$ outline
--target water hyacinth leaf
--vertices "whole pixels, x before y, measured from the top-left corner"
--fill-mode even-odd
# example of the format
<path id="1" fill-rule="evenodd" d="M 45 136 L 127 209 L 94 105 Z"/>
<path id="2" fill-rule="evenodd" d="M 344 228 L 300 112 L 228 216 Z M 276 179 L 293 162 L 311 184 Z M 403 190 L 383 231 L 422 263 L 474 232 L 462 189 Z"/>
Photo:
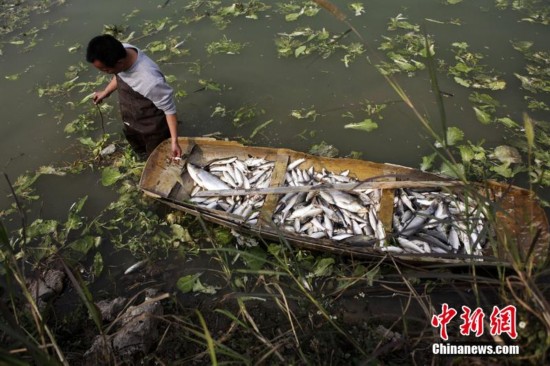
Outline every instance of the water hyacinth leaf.
<path id="1" fill-rule="evenodd" d="M 492 122 L 493 121 L 492 116 L 488 113 L 479 108 L 475 107 L 473 107 L 474 110 L 477 118 L 478 120 L 479 121 L 484 124 L 488 124 Z"/>
<path id="2" fill-rule="evenodd" d="M 465 163 L 471 162 L 475 157 L 475 153 L 471 146 L 467 145 L 462 145 L 460 146 L 459 147 L 460 154 L 461 156 L 461 160 Z"/>
<path id="3" fill-rule="evenodd" d="M 449 127 L 447 130 L 447 143 L 450 147 L 454 145 L 458 142 L 462 141 L 464 137 L 464 132 L 460 129 L 456 127 Z"/>
<path id="4" fill-rule="evenodd" d="M 300 55 L 306 51 L 307 47 L 303 45 L 295 49 L 295 53 L 294 51 L 295 57 L 299 57 Z"/>
<path id="5" fill-rule="evenodd" d="M 56 232 L 59 224 L 57 220 L 50 220 L 36 219 L 27 229 L 27 235 L 29 239 L 45 236 L 52 233 Z"/>
<path id="6" fill-rule="evenodd" d="M 509 166 L 509 164 L 502 164 L 500 165 L 491 167 L 490 170 L 505 178 L 511 178 L 514 176 L 514 172 L 512 170 Z"/>
<path id="7" fill-rule="evenodd" d="M 432 166 L 435 159 L 437 155 L 437 153 L 432 153 L 432 154 L 425 156 L 422 157 L 422 162 L 420 168 L 423 171 L 428 171 Z"/>
<path id="8" fill-rule="evenodd" d="M 230 230 L 226 228 L 218 227 L 214 232 L 215 241 L 220 245 L 225 246 L 231 243 L 234 239 L 234 237 Z"/>
<path id="9" fill-rule="evenodd" d="M 364 5 L 362 3 L 356 2 L 358 3 L 353 3 L 349 4 L 350 9 L 353 11 L 355 16 L 359 16 L 365 13 Z"/>
<path id="10" fill-rule="evenodd" d="M 334 258 L 322 258 L 318 260 L 317 260 L 313 267 L 311 275 L 314 277 L 330 276 L 332 273 L 332 269 L 335 262 Z"/>
<path id="11" fill-rule="evenodd" d="M 120 179 L 124 176 L 123 175 L 118 169 L 119 168 L 111 167 L 106 167 L 102 172 L 102 176 L 101 181 L 103 186 L 109 186 L 115 183 Z"/>
<path id="12" fill-rule="evenodd" d="M 456 82 L 460 85 L 464 86 L 465 87 L 470 87 L 471 85 L 472 84 L 468 81 L 459 77 L 454 77 L 455 82 Z"/>
<path id="13" fill-rule="evenodd" d="M 72 242 L 67 245 L 68 253 L 66 256 L 77 262 L 85 258 L 88 253 L 95 245 L 95 237 L 91 236 L 86 236 L 76 240 Z"/>
<path id="14" fill-rule="evenodd" d="M 267 259 L 267 254 L 262 248 L 258 247 L 254 247 L 246 251 L 252 255 L 247 255 L 242 257 L 245 262 L 250 270 L 255 271 L 262 269 Z"/>
<path id="15" fill-rule="evenodd" d="M 502 90 L 506 88 L 506 82 L 502 80 L 492 80 L 494 81 L 489 81 L 486 83 L 486 87 L 491 90 Z"/>
<path id="16" fill-rule="evenodd" d="M 326 142 L 323 141 L 319 144 L 313 145 L 309 152 L 314 155 L 322 156 L 327 157 L 335 157 L 339 155 L 339 153 L 338 149 L 333 146 L 326 143 Z"/>
<path id="17" fill-rule="evenodd" d="M 192 291 L 194 292 L 198 292 L 208 294 L 215 294 L 220 287 L 210 286 L 212 285 L 206 285 L 202 284 L 199 278 L 197 278 L 193 285 Z"/>
<path id="18" fill-rule="evenodd" d="M 288 22 L 296 21 L 303 13 L 303 9 L 302 11 L 298 13 L 294 13 L 288 14 L 285 16 L 285 20 Z"/>
<path id="19" fill-rule="evenodd" d="M 496 121 L 503 124 L 504 125 L 509 128 L 519 128 L 519 124 L 514 121 L 508 117 L 503 117 L 501 118 L 497 118 L 497 120 Z"/>
<path id="20" fill-rule="evenodd" d="M 492 107 L 491 110 L 494 110 L 494 107 L 496 107 L 500 106 L 500 103 L 488 94 L 476 92 L 473 92 L 469 97 L 468 99 L 472 102 L 476 104 L 483 105 L 485 109 Z"/>
<path id="21" fill-rule="evenodd" d="M 349 129 L 353 129 L 362 130 L 368 132 L 370 132 L 377 129 L 378 128 L 378 124 L 370 119 L 366 119 L 360 122 L 347 124 L 343 128 Z"/>
<path id="22" fill-rule="evenodd" d="M 146 49 L 152 53 L 153 53 L 165 51 L 167 48 L 167 44 L 161 41 L 154 41 L 147 45 Z"/>
<path id="23" fill-rule="evenodd" d="M 99 277 L 101 274 L 103 270 L 104 266 L 103 258 L 100 252 L 96 252 L 93 262 L 92 267 L 92 273 L 93 273 L 95 277 Z"/>
<path id="24" fill-rule="evenodd" d="M 63 171 L 52 166 L 42 166 L 37 170 L 37 174 L 42 175 L 50 175 L 65 176 L 66 174 L 67 173 Z"/>
<path id="25" fill-rule="evenodd" d="M 464 167 L 463 165 L 459 163 L 455 164 L 444 162 L 443 162 L 440 168 L 440 172 L 445 175 L 452 178 L 457 178 L 457 179 L 464 175 Z"/>
<path id="26" fill-rule="evenodd" d="M 501 162 L 508 165 L 515 163 L 521 163 L 522 160 L 519 151 L 514 147 L 506 145 L 500 145 L 495 148 L 493 153 L 491 156 L 495 158 Z"/>
<path id="27" fill-rule="evenodd" d="M 190 234 L 188 229 L 178 224 L 171 224 L 170 227 L 174 238 L 183 242 L 191 242 L 194 240 L 193 239 Z"/>
<path id="28" fill-rule="evenodd" d="M 21 74 L 22 73 L 15 73 L 17 74 L 7 75 L 6 74 L 5 79 L 12 81 L 18 80 Z"/>
<path id="29" fill-rule="evenodd" d="M 513 42 L 514 41 L 511 42 L 514 49 L 520 52 L 524 53 L 526 52 L 533 46 L 534 42 L 530 41 L 519 41 Z"/>
<path id="30" fill-rule="evenodd" d="M 198 279 L 202 274 L 203 273 L 195 273 L 197 274 L 184 276 L 179 278 L 176 284 L 176 286 L 183 294 L 193 291 L 194 286 Z"/>

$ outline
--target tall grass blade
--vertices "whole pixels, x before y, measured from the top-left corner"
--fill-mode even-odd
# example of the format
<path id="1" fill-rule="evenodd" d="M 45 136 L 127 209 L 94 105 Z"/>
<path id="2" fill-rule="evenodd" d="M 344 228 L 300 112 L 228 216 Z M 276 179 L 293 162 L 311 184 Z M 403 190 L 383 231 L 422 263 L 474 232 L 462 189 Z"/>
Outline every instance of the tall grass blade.
<path id="1" fill-rule="evenodd" d="M 80 277 L 76 278 L 76 277 L 73 273 L 68 267 L 63 259 L 59 256 L 59 260 L 63 267 L 73 286 L 84 303 L 101 335 L 104 336 L 102 328 L 102 319 L 99 311 L 93 301 L 92 296 L 87 287 L 83 281 Z"/>
<path id="2" fill-rule="evenodd" d="M 447 121 L 446 114 L 441 91 L 439 85 L 433 55 L 431 51 L 431 45 L 429 41 L 428 34 L 424 28 L 424 37 L 426 53 L 427 66 L 429 73 L 430 78 L 433 92 L 435 97 L 439 112 L 441 124 L 442 124 L 442 131 L 443 145 L 446 149 L 448 145 L 447 136 Z"/>
<path id="3" fill-rule="evenodd" d="M 199 310 L 195 310 L 195 312 L 198 317 L 200 322 L 203 329 L 204 335 L 207 342 L 208 351 L 210 356 L 211 362 L 211 364 L 215 366 L 219 363 L 217 363 L 217 358 L 215 349 L 214 342 L 209 331 L 206 323 L 205 320 Z"/>

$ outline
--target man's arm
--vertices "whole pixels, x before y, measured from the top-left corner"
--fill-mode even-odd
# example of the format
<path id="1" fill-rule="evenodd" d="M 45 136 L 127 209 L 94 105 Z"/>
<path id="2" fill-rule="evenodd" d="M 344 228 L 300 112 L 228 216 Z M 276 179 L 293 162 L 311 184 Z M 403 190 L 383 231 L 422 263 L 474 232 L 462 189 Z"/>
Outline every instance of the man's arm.
<path id="1" fill-rule="evenodd" d="M 113 76 L 113 77 L 107 86 L 103 91 L 99 92 L 95 92 L 93 97 L 93 101 L 95 104 L 99 104 L 104 99 L 110 96 L 117 88 L 117 81 L 116 76 Z"/>
<path id="2" fill-rule="evenodd" d="M 177 157 L 181 157 L 182 151 L 178 143 L 177 118 L 176 114 L 166 114 L 166 117 L 170 133 L 171 139 L 171 148 L 173 158 Z"/>

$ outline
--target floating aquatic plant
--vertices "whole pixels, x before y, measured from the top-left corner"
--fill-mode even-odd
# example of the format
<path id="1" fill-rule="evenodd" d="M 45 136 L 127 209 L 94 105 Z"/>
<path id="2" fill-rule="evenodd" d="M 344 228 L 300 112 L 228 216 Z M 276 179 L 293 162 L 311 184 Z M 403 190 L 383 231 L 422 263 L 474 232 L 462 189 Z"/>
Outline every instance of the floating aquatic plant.
<path id="1" fill-rule="evenodd" d="M 360 122 L 346 124 L 343 128 L 349 129 L 353 129 L 362 130 L 368 132 L 370 132 L 377 129 L 378 128 L 378 124 L 371 119 L 368 118 Z"/>
<path id="2" fill-rule="evenodd" d="M 300 27 L 289 33 L 278 33 L 278 37 L 275 40 L 278 55 L 284 57 L 293 56 L 297 58 L 305 57 L 309 55 L 316 54 L 324 59 L 329 57 L 338 51 L 343 51 L 345 54 L 342 59 L 346 67 L 359 55 L 363 54 L 365 51 L 363 44 L 358 42 L 351 42 L 346 44 L 342 41 L 346 35 L 350 33 L 351 29 L 339 34 L 331 35 L 329 31 L 324 28 L 320 30 L 314 30 L 309 27 Z"/>
<path id="3" fill-rule="evenodd" d="M 545 51 L 536 51 L 532 49 L 533 43 L 524 41 L 522 42 L 513 42 L 512 44 L 515 49 L 524 54 L 527 61 L 526 69 L 527 75 L 523 75 L 518 73 L 513 73 L 521 82 L 523 88 L 533 93 L 544 92 L 550 92 L 550 53 Z"/>
<path id="4" fill-rule="evenodd" d="M 219 54 L 225 54 L 232 55 L 239 54 L 243 48 L 248 44 L 244 43 L 235 42 L 229 39 L 224 35 L 221 40 L 212 42 L 206 45 L 206 50 L 210 55 Z"/>
<path id="5" fill-rule="evenodd" d="M 435 55 L 435 48 L 432 36 L 428 35 L 428 42 L 426 42 L 426 36 L 419 32 L 419 26 L 408 23 L 400 13 L 397 17 L 391 19 L 388 27 L 389 31 L 406 30 L 406 33 L 394 34 L 390 36 L 382 36 L 383 41 L 379 45 L 378 49 L 384 51 L 391 62 L 383 61 L 376 65 L 379 71 L 386 75 L 405 72 L 412 77 L 416 71 L 425 69 L 425 59 L 428 54 Z M 428 44 L 429 49 L 426 49 L 426 44 Z"/>
<path id="6" fill-rule="evenodd" d="M 356 3 L 351 3 L 348 5 L 351 10 L 353 11 L 355 16 L 359 16 L 365 13 L 365 11 L 364 4 L 360 2 L 354 2 Z"/>
<path id="7" fill-rule="evenodd" d="M 297 119 L 307 119 L 313 121 L 317 120 L 316 119 L 319 115 L 314 108 L 312 105 L 310 109 L 303 109 L 305 108 L 300 109 L 292 110 L 290 114 L 293 117 Z"/>
<path id="8" fill-rule="evenodd" d="M 456 63 L 449 68 L 449 72 L 454 78 L 455 82 L 465 87 L 469 87 L 479 89 L 500 90 L 506 88 L 506 83 L 495 70 L 489 69 L 488 66 L 481 64 L 481 60 L 485 57 L 482 54 L 469 51 L 469 45 L 465 42 L 456 42 L 452 44 Z"/>

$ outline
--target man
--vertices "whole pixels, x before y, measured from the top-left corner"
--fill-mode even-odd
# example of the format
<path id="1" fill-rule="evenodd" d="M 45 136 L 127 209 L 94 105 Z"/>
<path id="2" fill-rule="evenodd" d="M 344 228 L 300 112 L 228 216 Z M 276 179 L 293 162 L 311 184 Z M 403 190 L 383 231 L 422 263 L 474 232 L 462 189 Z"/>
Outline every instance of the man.
<path id="1" fill-rule="evenodd" d="M 110 82 L 103 91 L 94 93 L 93 102 L 97 104 L 117 90 L 119 95 L 119 104 L 124 125 L 123 132 L 134 151 L 141 157 L 146 157 L 165 139 L 170 138 L 172 157 L 178 159 L 181 155 L 181 150 L 178 141 L 176 109 L 173 90 L 167 83 L 157 64 L 148 57 L 139 49 L 129 44 L 123 44 L 111 35 L 100 35 L 92 39 L 88 44 L 86 58 L 95 67 L 103 72 L 114 75 Z"/>

